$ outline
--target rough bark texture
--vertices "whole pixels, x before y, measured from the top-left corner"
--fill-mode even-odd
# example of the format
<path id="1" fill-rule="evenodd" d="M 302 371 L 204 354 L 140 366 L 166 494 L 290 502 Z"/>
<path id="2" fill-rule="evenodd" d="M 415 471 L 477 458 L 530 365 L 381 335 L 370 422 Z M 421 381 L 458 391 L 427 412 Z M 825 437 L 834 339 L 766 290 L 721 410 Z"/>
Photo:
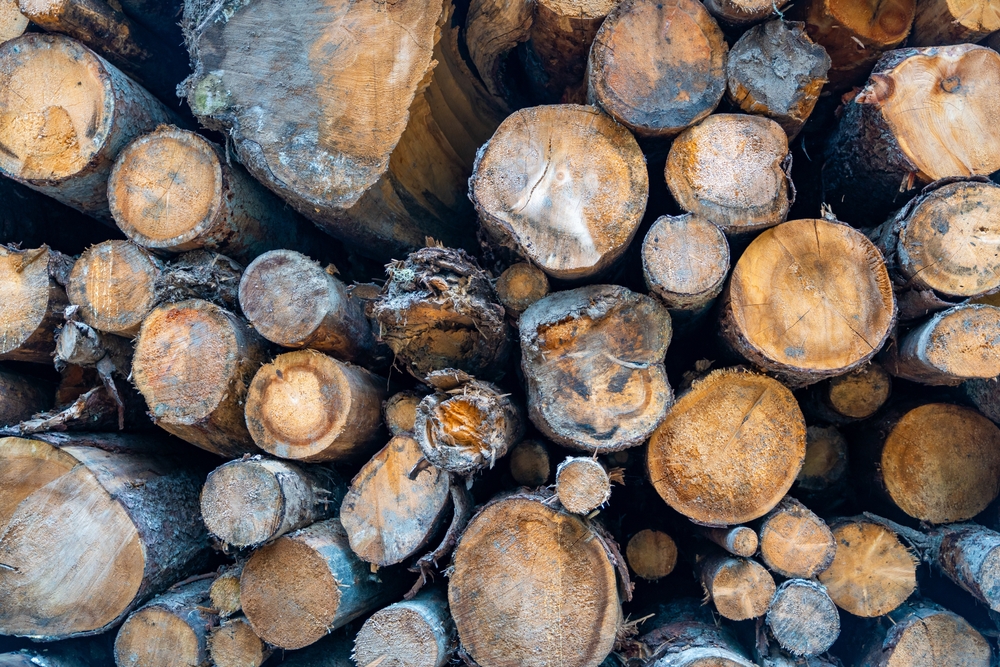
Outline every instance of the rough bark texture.
<path id="1" fill-rule="evenodd" d="M 815 656 L 827 651 L 838 637 L 841 629 L 839 612 L 822 584 L 806 579 L 790 579 L 778 587 L 766 617 L 767 626 L 778 643 L 783 649 L 796 656 Z"/>
<path id="2" fill-rule="evenodd" d="M 393 667 L 444 667 L 452 656 L 456 642 L 455 626 L 448 609 L 446 595 L 438 589 L 427 589 L 412 599 L 393 604 L 373 614 L 362 626 L 355 639 L 354 658 L 358 665 L 385 665 Z"/>
<path id="3" fill-rule="evenodd" d="M 866 643 L 870 648 L 858 663 L 858 667 L 958 667 L 985 667 L 991 663 L 991 649 L 985 638 L 964 619 L 934 603 L 918 600 L 899 608 L 888 615 L 889 623 L 880 624 L 872 629 L 873 636 Z"/>
<path id="4" fill-rule="evenodd" d="M 760 528 L 761 557 L 770 569 L 784 577 L 793 578 L 812 579 L 828 568 L 833 561 L 837 547 L 833 534 L 823 519 L 794 498 L 787 497 L 763 519 Z"/>
<path id="5" fill-rule="evenodd" d="M 753 663 L 728 628 L 719 625 L 708 610 L 696 600 L 680 598 L 659 606 L 644 626 L 654 629 L 639 637 L 639 642 L 646 647 L 652 667 L 697 667 L 703 665 L 723 667 L 752 667 Z"/>
<path id="6" fill-rule="evenodd" d="M 55 345 L 55 329 L 63 320 L 63 312 L 68 303 L 64 287 L 73 260 L 44 246 L 36 249 L 20 250 L 13 247 L 0 246 L 0 285 L 5 296 L 0 302 L 0 361 L 23 361 L 48 364 L 52 362 Z"/>
<path id="7" fill-rule="evenodd" d="M 719 554 L 704 557 L 697 564 L 701 582 L 707 598 L 711 599 L 717 612 L 725 618 L 735 621 L 741 621 L 763 616 L 768 610 L 775 593 L 775 582 L 770 573 L 756 561 L 732 557 L 728 555 Z"/>

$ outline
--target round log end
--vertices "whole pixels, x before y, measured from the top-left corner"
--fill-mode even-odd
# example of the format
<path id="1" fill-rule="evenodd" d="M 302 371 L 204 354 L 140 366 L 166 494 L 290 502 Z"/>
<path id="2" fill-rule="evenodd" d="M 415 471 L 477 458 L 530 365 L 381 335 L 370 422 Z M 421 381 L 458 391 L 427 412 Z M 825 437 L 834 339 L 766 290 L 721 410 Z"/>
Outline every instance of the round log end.
<path id="1" fill-rule="evenodd" d="M 702 577 L 703 584 L 710 595 L 718 613 L 729 620 L 741 621 L 759 617 L 766 613 L 776 590 L 775 582 L 772 576 L 765 568 L 755 561 L 741 558 L 723 557 L 717 559 L 712 556 L 713 563 L 705 568 Z"/>
<path id="2" fill-rule="evenodd" d="M 629 541 L 626 548 L 626 558 L 630 567 L 637 576 L 648 581 L 654 581 L 667 576 L 673 571 L 677 563 L 678 551 L 674 540 L 666 533 L 650 529 L 645 529 L 635 534 Z"/>
<path id="3" fill-rule="evenodd" d="M 423 603 L 428 601 L 418 600 L 393 604 L 378 611 L 365 621 L 355 639 L 353 660 L 359 665 L 380 665 L 404 667 L 443 667 L 451 656 L 453 628 L 442 605 L 432 607 Z"/>
<path id="4" fill-rule="evenodd" d="M 542 443 L 532 440 L 525 440 L 515 446 L 510 452 L 508 456 L 511 475 L 519 485 L 530 487 L 542 486 L 547 482 L 551 473 L 551 462 L 547 448 Z"/>
<path id="5" fill-rule="evenodd" d="M 202 515 L 208 530 L 222 541 L 235 547 L 242 548 L 259 545 L 270 539 L 281 525 L 286 502 L 282 488 L 276 473 L 259 461 L 249 460 L 237 460 L 221 466 L 209 474 L 201 493 L 201 503 Z"/>
<path id="6" fill-rule="evenodd" d="M 504 271 L 497 280 L 496 287 L 497 294 L 501 302 L 508 311 L 515 314 L 520 314 L 535 302 L 549 294 L 549 282 L 545 272 L 526 262 L 521 262 L 513 265 Z"/>
<path id="7" fill-rule="evenodd" d="M 402 391 L 388 398 L 383 406 L 383 416 L 387 427 L 393 435 L 400 435 L 412 433 L 414 428 L 418 405 L 422 398 L 420 394 L 414 391 Z"/>
<path id="8" fill-rule="evenodd" d="M 5 290 L 4 298 L 0 300 L 0 358 L 51 363 L 51 353 L 54 346 L 54 340 L 46 346 L 46 350 L 29 351 L 30 341 L 46 320 L 50 310 L 50 298 L 49 251 L 47 247 L 25 251 L 19 251 L 0 246 L 0 283 Z M 30 351 L 31 357 L 25 357 Z"/>
<path id="9" fill-rule="evenodd" d="M 151 606 L 139 610 L 130 616 L 122 626 L 116 637 L 114 646 L 115 662 L 118 667 L 177 667 L 202 664 L 205 651 L 199 645 L 199 638 L 191 626 L 180 617 L 161 607 Z"/>
<path id="10" fill-rule="evenodd" d="M 19 10 L 18 0 L 0 0 L 0 43 L 8 41 L 22 35 L 30 22 Z"/>
<path id="11" fill-rule="evenodd" d="M 647 287 L 670 308 L 685 310 L 696 310 L 706 306 L 721 293 L 730 267 L 730 248 L 725 236 L 718 226 L 695 214 L 688 214 L 677 217 L 662 216 L 656 220 L 645 237 L 642 247 L 643 271 Z"/>
<path id="12" fill-rule="evenodd" d="M 207 641 L 208 647 L 208 652 L 214 667 L 260 667 L 269 655 L 263 643 L 244 618 L 238 618 L 226 622 L 212 631 Z"/>
<path id="13" fill-rule="evenodd" d="M 138 333 L 143 320 L 156 304 L 155 283 L 160 271 L 156 261 L 144 250 L 129 241 L 110 240 L 88 248 L 75 263 L 67 287 L 67 295 L 71 303 L 80 307 L 80 314 L 84 322 L 99 331 L 130 337 Z"/>
<path id="14" fill-rule="evenodd" d="M 578 514 L 586 514 L 606 503 L 611 496 L 611 482 L 603 465 L 593 458 L 577 457 L 570 457 L 558 465 L 556 475 L 556 492 L 560 502 L 566 510 Z"/>
<path id="15" fill-rule="evenodd" d="M 775 594 L 766 618 L 767 624 L 778 643 L 782 648 L 796 656 L 815 656 L 828 650 L 840 635 L 840 619 L 838 609 L 821 584 L 804 579 L 791 579 L 780 586 Z"/>
<path id="16" fill-rule="evenodd" d="M 846 418 L 860 420 L 872 416 L 885 404 L 891 392 L 891 377 L 880 364 L 871 363 L 858 370 L 831 379 L 826 392 L 826 401 L 832 410 Z"/>
<path id="17" fill-rule="evenodd" d="M 784 577 L 810 579 L 827 569 L 832 562 L 836 551 L 836 542 L 830 529 L 821 518 L 797 501 L 789 499 L 779 505 L 764 521 L 760 530 L 761 557 L 772 570 Z"/>
<path id="18" fill-rule="evenodd" d="M 217 610 L 222 617 L 229 617 L 241 611 L 240 594 L 240 575 L 243 568 L 239 569 L 223 572 L 212 583 L 209 592 L 212 607 Z"/>

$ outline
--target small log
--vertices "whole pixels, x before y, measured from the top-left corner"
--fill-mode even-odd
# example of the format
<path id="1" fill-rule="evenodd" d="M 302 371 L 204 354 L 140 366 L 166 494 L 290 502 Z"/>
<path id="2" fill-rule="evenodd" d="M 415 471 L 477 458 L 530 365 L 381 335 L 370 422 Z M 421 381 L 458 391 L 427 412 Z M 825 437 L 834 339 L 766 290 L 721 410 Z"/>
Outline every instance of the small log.
<path id="1" fill-rule="evenodd" d="M 6 42 L 22 35 L 29 24 L 29 20 L 19 11 L 18 0 L 2 0 L 0 3 L 0 43 Z"/>
<path id="2" fill-rule="evenodd" d="M 454 553 L 454 570 L 448 585 L 449 603 L 464 650 L 480 665 L 537 665 L 541 667 L 595 667 L 610 653 L 623 620 L 609 543 L 582 518 L 549 507 L 544 496 L 517 494 L 492 501 L 480 510 L 467 527 Z M 551 632 L 554 627 L 574 628 L 573 632 Z"/>
<path id="3" fill-rule="evenodd" d="M 892 385 L 891 377 L 879 362 L 872 362 L 852 372 L 832 378 L 828 381 L 813 386 L 810 390 L 809 408 L 816 413 L 815 418 L 835 424 L 846 424 L 871 417 L 886 403 L 891 393 Z"/>
<path id="4" fill-rule="evenodd" d="M 7 574 L 0 578 L 0 595 L 6 602 L 0 609 L 0 634 L 26 636 L 46 641 L 101 633 L 117 625 L 138 603 L 208 564 L 208 538 L 199 516 L 197 494 L 205 471 L 202 460 L 185 451 L 178 441 L 152 436 L 99 434 L 91 436 L 49 433 L 28 438 L 0 439 L 0 502 L 4 535 L 0 548 L 0 560 Z"/>
<path id="5" fill-rule="evenodd" d="M 857 663 L 858 667 L 948 667 L 960 665 L 989 665 L 993 657 L 989 643 L 976 629 L 960 616 L 936 604 L 921 599 L 902 606 L 888 614 L 889 623 L 883 623 L 872 626 L 870 638 L 863 643 L 871 648 Z"/>
<path id="6" fill-rule="evenodd" d="M 254 632 L 248 621 L 243 616 L 223 621 L 220 625 L 212 629 L 208 638 L 208 655 L 214 667 L 260 667 L 270 656 L 272 652 Z"/>
<path id="7" fill-rule="evenodd" d="M 658 659 L 653 663 L 657 667 L 700 667 L 704 666 L 745 667 L 755 667 L 727 625 L 719 624 L 708 609 L 696 599 L 680 598 L 659 606 L 655 614 L 642 626 L 654 629 L 639 637 L 639 642 L 646 646 L 649 654 Z"/>
<path id="8" fill-rule="evenodd" d="M 408 667 L 444 667 L 450 660 L 455 648 L 455 625 L 449 613 L 445 593 L 436 589 L 426 589 L 412 599 L 395 603 L 378 611 L 365 621 L 355 638 L 354 658 L 358 665 L 404 665 Z"/>
<path id="9" fill-rule="evenodd" d="M 859 368 L 877 353 L 890 334 L 895 318 L 895 303 L 889 276 L 878 250 L 863 234 L 845 225 L 823 220 L 794 220 L 765 231 L 752 242 L 737 263 L 723 296 L 721 326 L 723 335 L 732 348 L 759 367 L 776 375 L 792 387 L 800 387 Z"/>
<path id="10" fill-rule="evenodd" d="M 37 249 L 23 250 L 0 245 L 0 285 L 5 296 L 0 302 L 0 360 L 51 364 L 55 345 L 55 329 L 63 320 L 63 312 L 68 303 L 64 289 L 65 277 L 72 260 L 44 245 Z"/>
<path id="11" fill-rule="evenodd" d="M 253 378 L 246 395 L 246 424 L 257 446 L 277 457 L 307 462 L 364 460 L 384 434 L 381 424 L 381 404 L 386 395 L 386 381 L 359 366 L 340 361 L 314 350 L 302 350 L 282 354 L 260 368 Z"/>
<path id="12" fill-rule="evenodd" d="M 470 195 L 485 233 L 508 257 L 528 260 L 554 278 L 570 280 L 589 278 L 610 268 L 625 252 L 633 238 L 644 213 L 648 196 L 648 177 L 642 153 L 632 133 L 594 107 L 575 105 L 549 105 L 519 110 L 505 120 L 487 144 L 479 151 L 470 184 Z"/>
<path id="13" fill-rule="evenodd" d="M 815 656 L 825 652 L 831 647 L 840 634 L 841 627 L 838 609 L 822 584 L 806 579 L 790 579 L 778 587 L 766 616 L 766 623 L 781 648 L 796 656 Z"/>
<path id="14" fill-rule="evenodd" d="M 787 497 L 761 521 L 760 534 L 761 558 L 770 569 L 782 576 L 792 579 L 812 579 L 828 568 L 833 561 L 837 548 L 836 541 L 826 522 L 794 498 Z"/>
<path id="15" fill-rule="evenodd" d="M 418 442 L 405 435 L 395 437 L 363 466 L 353 480 L 340 506 L 340 520 L 346 532 L 352 551 L 362 560 L 382 567 L 400 563 L 419 553 L 432 539 L 445 521 L 451 495 L 451 478 L 446 472 L 433 467 L 422 470 L 411 479 L 410 475 L 423 457 Z"/>
<path id="16" fill-rule="evenodd" d="M 186 55 L 179 42 L 166 42 L 144 27 L 136 23 L 118 9 L 103 0 L 20 0 L 20 12 L 33 23 L 47 31 L 68 35 L 92 49 L 166 103 L 177 103 L 176 87 L 189 73 Z"/>
<path id="17" fill-rule="evenodd" d="M 643 529 L 631 537 L 626 548 L 626 556 L 629 566 L 638 577 L 648 581 L 656 581 L 669 575 L 674 569 L 677 563 L 678 549 L 673 539 L 666 533 L 650 529 Z"/>
<path id="18" fill-rule="evenodd" d="M 407 390 L 392 395 L 383 403 L 382 410 L 383 419 L 389 431 L 393 436 L 404 435 L 412 435 L 415 423 L 418 405 L 423 398 L 423 394 L 416 391 Z"/>
<path id="19" fill-rule="evenodd" d="M 777 15 L 781 15 L 781 8 L 787 4 L 789 0 L 773 0 L 769 2 L 765 0 L 709 0 L 705 4 L 707 10 L 720 24 L 729 28 L 744 28 L 753 24 Z"/>
<path id="20" fill-rule="evenodd" d="M 737 526 L 730 528 L 717 528 L 703 527 L 699 529 L 698 533 L 734 556 L 749 558 L 756 554 L 759 546 L 759 538 L 757 532 L 748 526 Z"/>
<path id="21" fill-rule="evenodd" d="M 192 132 L 170 126 L 162 126 L 134 140 L 117 158 L 108 185 L 109 208 L 118 226 L 132 241 L 151 250 L 175 253 L 206 249 L 221 253 L 245 264 L 269 250 L 288 248 L 309 252 L 318 251 L 324 242 L 320 234 L 288 208 L 285 203 L 254 180 L 241 166 L 230 159 L 224 148 Z"/>
<path id="22" fill-rule="evenodd" d="M 338 519 L 333 518 L 296 531 L 256 550 L 245 565 L 241 579 L 241 598 L 244 613 L 255 633 L 269 644 L 286 649 L 302 648 L 323 638 L 331 631 L 370 611 L 382 606 L 394 597 L 399 590 L 390 580 L 383 581 L 351 552 L 346 534 Z"/>
<path id="23" fill-rule="evenodd" d="M 625 449 L 643 443 L 662 420 L 674 398 L 662 363 L 672 335 L 669 313 L 657 300 L 614 285 L 595 285 L 552 294 L 538 301 L 522 314 L 519 322 L 523 372 L 527 383 L 529 416 L 536 427 L 557 444 L 589 452 L 604 453 Z"/>
<path id="24" fill-rule="evenodd" d="M 561 504 L 567 511 L 577 514 L 585 515 L 605 504 L 611 496 L 611 483 L 607 472 L 602 464 L 595 459 L 584 457 L 569 457 L 558 465 L 556 473 L 556 494 Z"/>
<path id="25" fill-rule="evenodd" d="M 163 263 L 141 247 L 127 241 L 110 240 L 88 248 L 79 258 L 73 268 L 67 288 L 69 302 L 80 307 L 80 317 L 87 324 L 99 331 L 132 338 L 138 333 L 143 320 L 156 305 L 155 283 L 163 268 Z"/>
<path id="26" fill-rule="evenodd" d="M 508 314 L 517 317 L 532 304 L 549 294 L 550 288 L 548 278 L 544 271 L 527 262 L 520 262 L 514 264 L 502 272 L 496 283 L 496 289 L 498 297 Z"/>
<path id="27" fill-rule="evenodd" d="M 898 607 L 916 590 L 916 560 L 890 529 L 866 519 L 848 519 L 832 523 L 832 530 L 837 543 L 837 549 L 832 565 L 817 576 L 825 587 L 830 597 L 841 609 L 858 616 L 869 618 L 885 615 Z"/>
<path id="28" fill-rule="evenodd" d="M 202 579 L 177 586 L 155 598 L 130 615 L 117 633 L 114 650 L 116 667 L 157 667 L 170 664 L 205 665 L 209 661 L 208 643 L 210 630 L 218 624 L 218 616 L 207 606 L 211 579 Z"/>
<path id="29" fill-rule="evenodd" d="M 1000 73 L 1000 54 L 988 48 L 967 44 L 952 46 L 896 50 L 885 54 L 877 64 L 866 86 L 843 109 L 837 131 L 830 135 L 823 172 L 824 197 L 844 221 L 872 227 L 916 193 L 912 186 L 952 177 L 985 176 L 1000 168 L 1000 124 L 993 100 L 997 77 Z M 973 134 L 947 131 L 956 124 L 983 129 Z"/>
<path id="30" fill-rule="evenodd" d="M 665 2 L 650 0 L 622 0 L 611 10 L 594 39 L 588 63 L 588 101 L 603 110 L 642 138 L 669 138 L 708 115 L 717 107 L 725 91 L 725 65 L 728 48 L 721 30 L 703 5 L 695 0 L 672 0 Z"/>
<path id="31" fill-rule="evenodd" d="M 362 363 L 373 361 L 376 353 L 376 343 L 361 300 L 352 296 L 346 285 L 318 263 L 293 250 L 273 250 L 262 255 L 249 264 L 239 284 L 239 298 L 242 311 L 260 334 L 272 342 L 287 348 L 311 348 L 347 361 Z"/>
<path id="32" fill-rule="evenodd" d="M 788 181 L 784 168 L 788 153 L 788 137 L 779 125 L 770 119 L 742 114 L 716 114 L 682 132 L 672 144 L 666 160 L 665 177 L 671 193 L 682 209 L 705 218 L 730 235 L 749 235 L 785 221 L 790 206 Z"/>
<path id="33" fill-rule="evenodd" d="M 6 149 L 0 152 L 0 172 L 69 206 L 109 224 L 113 224 L 107 200 L 107 184 L 112 164 L 118 153 L 131 139 L 173 119 L 173 114 L 151 95 L 112 65 L 78 42 L 66 36 L 32 33 L 0 46 L 0 113 L 9 120 L 0 127 L 0 142 Z"/>
<path id="34" fill-rule="evenodd" d="M 334 471 L 319 466 L 303 467 L 284 461 L 254 457 L 231 461 L 217 468 L 208 475 L 201 493 L 201 513 L 208 531 L 225 545 L 239 549 L 257 547 L 280 536 L 334 515 L 347 487 Z"/>
<path id="35" fill-rule="evenodd" d="M 211 602 L 211 607 L 216 610 L 222 619 L 226 619 L 240 613 L 242 609 L 240 598 L 240 580 L 244 564 L 243 560 L 222 570 L 212 583 L 209 593 Z"/>
<path id="36" fill-rule="evenodd" d="M 825 49 L 810 39 L 803 23 L 774 20 L 751 28 L 742 35 L 730 51 L 727 62 L 727 97 L 731 103 L 748 113 L 760 115 L 772 119 L 782 127 L 790 140 L 796 137 L 815 107 L 832 63 Z M 715 1 L 711 0 L 707 6 L 710 12 Z M 768 2 L 767 10 L 773 6 Z"/>
<path id="37" fill-rule="evenodd" d="M 546 485 L 552 472 L 550 455 L 546 446 L 537 440 L 524 440 L 510 449 L 508 459 L 511 475 L 517 484 L 528 487 L 536 487 Z"/>
<path id="38" fill-rule="evenodd" d="M 909 43 L 913 46 L 939 46 L 978 42 L 1000 30 L 1000 12 L 994 3 L 989 0 L 930 0 L 917 3 L 915 18 Z"/>
<path id="39" fill-rule="evenodd" d="M 830 88 L 837 92 L 846 90 L 865 78 L 881 54 L 902 44 L 908 35 L 914 19 L 916 0 L 894 0 L 872 6 L 855 4 L 841 0 L 811 0 L 793 6 L 788 18 L 805 22 L 807 31 L 812 40 L 825 48 L 831 60 L 831 67 L 828 75 Z"/>
<path id="40" fill-rule="evenodd" d="M 388 279 L 378 299 L 369 306 L 371 315 L 377 324 L 379 338 L 387 344 L 400 364 L 421 381 L 430 372 L 447 368 L 459 369 L 485 380 L 495 379 L 505 370 L 511 335 L 504 319 L 504 312 L 488 274 L 481 270 L 473 257 L 463 251 L 439 247 L 428 247 L 410 254 L 405 262 L 394 262 L 387 267 Z"/>
<path id="41" fill-rule="evenodd" d="M 711 599 L 717 612 L 725 618 L 735 621 L 742 621 L 762 616 L 767 612 L 776 589 L 774 580 L 770 573 L 756 561 L 719 554 L 703 557 L 697 564 L 700 580 L 707 598 Z"/>
<path id="42" fill-rule="evenodd" d="M 163 429 L 192 444 L 222 456 L 234 457 L 259 451 L 254 444 L 243 417 L 243 405 L 251 379 L 265 359 L 266 343 L 243 319 L 220 307 L 203 300 L 189 300 L 159 306 L 146 317 L 136 340 L 133 361 L 133 378 L 136 386 L 145 398 L 154 422 Z"/>
<path id="43" fill-rule="evenodd" d="M 49 382 L 5 369 L 0 369 L 0 426 L 11 426 L 28 419 L 33 415 L 47 410 L 53 406 L 55 391 L 55 387 Z"/>
<path id="44" fill-rule="evenodd" d="M 738 370 L 715 370 L 703 379 L 695 382 L 689 391 L 680 397 L 663 422 L 650 439 L 647 452 L 647 470 L 653 486 L 668 505 L 696 522 L 719 526 L 740 524 L 760 517 L 775 507 L 791 486 L 803 464 L 806 445 L 806 427 L 801 411 L 791 392 L 777 381 L 765 376 Z"/>

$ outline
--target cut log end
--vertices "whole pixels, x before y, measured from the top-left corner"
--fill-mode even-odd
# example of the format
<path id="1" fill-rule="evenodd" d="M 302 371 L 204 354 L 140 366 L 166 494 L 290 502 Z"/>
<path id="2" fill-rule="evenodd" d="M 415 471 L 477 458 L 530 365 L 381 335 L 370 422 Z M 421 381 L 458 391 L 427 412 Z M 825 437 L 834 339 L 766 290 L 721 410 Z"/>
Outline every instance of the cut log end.
<path id="1" fill-rule="evenodd" d="M 704 536 L 733 555 L 746 558 L 754 556 L 757 552 L 759 545 L 759 537 L 756 531 L 747 526 L 736 526 L 732 528 L 705 528 L 701 531 Z"/>
<path id="2" fill-rule="evenodd" d="M 891 377 L 880 364 L 870 363 L 859 370 L 831 379 L 826 390 L 826 401 L 830 408 L 843 417 L 854 420 L 864 419 L 872 416 L 885 404 L 891 392 Z"/>
<path id="3" fill-rule="evenodd" d="M 511 475 L 519 485 L 530 487 L 537 487 L 546 484 L 551 474 L 551 463 L 548 450 L 544 444 L 533 440 L 525 440 L 513 447 L 508 456 Z"/>
<path id="4" fill-rule="evenodd" d="M 62 311 L 67 302 L 64 290 L 50 277 L 50 258 L 53 253 L 45 246 L 31 250 L 17 250 L 0 245 L 0 281 L 6 297 L 0 301 L 0 359 L 50 364 L 55 345 L 54 329 L 62 320 Z"/>
<path id="5" fill-rule="evenodd" d="M 700 564 L 702 585 L 720 615 L 734 621 L 741 621 L 762 616 L 767 612 L 776 589 L 774 579 L 766 569 L 755 561 L 727 556 L 708 556 Z"/>
<path id="6" fill-rule="evenodd" d="M 922 2 L 918 4 L 910 42 L 914 46 L 937 46 L 964 43 L 975 43 L 1000 30 L 1000 13 L 992 0 L 935 0 L 930 2 Z"/>
<path id="7" fill-rule="evenodd" d="M 381 665 L 405 667 L 445 667 L 452 653 L 454 634 L 454 625 L 448 612 L 445 598 L 435 590 L 411 600 L 397 603 L 376 612 L 363 624 L 355 639 L 354 658 L 358 665 Z"/>
<path id="8" fill-rule="evenodd" d="M 242 572 L 242 564 L 225 570 L 213 581 L 209 593 L 212 606 L 224 619 L 241 612 L 240 593 L 240 576 Z"/>
<path id="9" fill-rule="evenodd" d="M 647 287 L 671 309 L 686 310 L 697 310 L 707 307 L 721 292 L 730 267 L 730 248 L 725 236 L 718 226 L 698 215 L 689 213 L 680 217 L 662 216 L 656 220 L 645 237 L 642 247 L 643 272 Z"/>
<path id="10" fill-rule="evenodd" d="M 392 435 L 412 434 L 415 423 L 418 405 L 422 399 L 422 395 L 414 391 L 403 391 L 389 397 L 383 406 L 383 414 L 385 423 Z"/>
<path id="11" fill-rule="evenodd" d="M 880 664 L 889 667 L 943 667 L 955 665 L 969 666 L 989 664 L 992 657 L 989 643 L 974 627 L 961 617 L 936 605 L 923 601 L 919 601 L 906 605 L 890 615 L 891 624 L 886 627 L 882 641 L 876 641 L 863 659 L 866 664 Z"/>
<path id="12" fill-rule="evenodd" d="M 526 262 L 519 262 L 506 269 L 497 280 L 496 289 L 500 301 L 509 312 L 515 315 L 519 315 L 535 302 L 546 296 L 549 292 L 549 281 L 545 272 Z"/>
<path id="13" fill-rule="evenodd" d="M 779 586 L 766 616 L 767 624 L 778 643 L 783 649 L 796 656 L 815 656 L 828 650 L 840 634 L 840 617 L 836 606 L 822 585 L 806 579 L 792 579 Z"/>
<path id="14" fill-rule="evenodd" d="M 120 667 L 148 667 L 194 665 L 202 663 L 205 652 L 204 646 L 199 646 L 199 638 L 190 625 L 169 610 L 155 606 L 151 606 L 141 610 L 130 616 L 120 629 L 115 642 L 116 664 Z"/>
<path id="15" fill-rule="evenodd" d="M 667 576 L 674 570 L 678 557 L 677 547 L 673 539 L 666 533 L 650 529 L 645 529 L 635 534 L 629 541 L 626 548 L 626 557 L 629 565 L 634 573 L 641 578 L 651 582 Z"/>
<path id="16" fill-rule="evenodd" d="M 761 557 L 770 569 L 785 577 L 811 579 L 827 569 L 833 561 L 836 551 L 836 542 L 830 529 L 822 519 L 802 504 L 791 498 L 786 498 L 764 519 L 760 529 Z"/>
<path id="17" fill-rule="evenodd" d="M 0 43 L 16 38 L 23 34 L 29 23 L 28 19 L 19 11 L 18 0 L 0 0 Z"/>
<path id="18" fill-rule="evenodd" d="M 225 622 L 210 633 L 208 640 L 208 653 L 214 667 L 260 667 L 271 653 L 244 618 L 237 618 Z"/>
<path id="19" fill-rule="evenodd" d="M 558 465 L 556 475 L 556 492 L 560 502 L 566 510 L 578 514 L 586 514 L 606 503 L 611 496 L 611 482 L 602 464 L 595 459 L 582 457 L 570 457 Z"/>
<path id="20" fill-rule="evenodd" d="M 67 288 L 67 295 L 71 303 L 80 307 L 80 315 L 84 322 L 99 331 L 129 337 L 138 333 L 143 320 L 156 304 L 156 281 L 161 271 L 161 265 L 144 250 L 131 242 L 112 240 L 88 248 L 79 258 L 73 268 Z"/>

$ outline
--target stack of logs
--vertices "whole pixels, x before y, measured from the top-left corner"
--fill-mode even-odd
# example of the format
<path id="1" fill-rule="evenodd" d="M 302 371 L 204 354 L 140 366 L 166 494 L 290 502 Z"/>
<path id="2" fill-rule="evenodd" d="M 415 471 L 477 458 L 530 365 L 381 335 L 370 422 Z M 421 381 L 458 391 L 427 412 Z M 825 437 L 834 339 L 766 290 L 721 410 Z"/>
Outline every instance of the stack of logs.
<path id="1" fill-rule="evenodd" d="M 449 663 L 485 667 L 991 667 L 1000 657 L 1000 186 L 990 179 L 1000 162 L 1000 5 L 992 0 L 429 0 L 0 0 L 0 666 L 441 667 Z"/>

